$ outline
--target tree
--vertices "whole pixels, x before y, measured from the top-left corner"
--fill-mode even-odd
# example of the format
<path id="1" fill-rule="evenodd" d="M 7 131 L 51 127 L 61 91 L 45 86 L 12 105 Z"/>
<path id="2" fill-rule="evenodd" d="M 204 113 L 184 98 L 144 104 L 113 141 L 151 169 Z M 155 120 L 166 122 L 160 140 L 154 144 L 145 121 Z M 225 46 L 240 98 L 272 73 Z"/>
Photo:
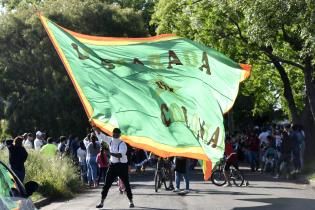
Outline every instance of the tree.
<path id="1" fill-rule="evenodd" d="M 34 131 L 38 129 L 48 132 L 49 135 L 57 135 L 73 133 L 81 136 L 85 134 L 86 129 L 88 122 L 82 106 L 61 62 L 36 14 L 32 5 L 26 4 L 18 4 L 13 11 L 9 11 L 0 17 L 0 96 L 6 101 L 4 111 L 4 117 L 8 122 L 8 127 L 9 131 L 13 136 L 28 131 Z M 40 10 L 49 18 L 61 25 L 72 30 L 86 34 L 106 36 L 126 36 L 133 37 L 146 36 L 147 32 L 140 12 L 130 8 L 122 8 L 118 5 L 107 4 L 100 0 L 86 0 L 82 1 L 68 0 L 47 0 L 39 3 L 35 6 Z"/>
<path id="2" fill-rule="evenodd" d="M 152 36 L 156 34 L 155 32 L 156 26 L 153 24 L 150 25 L 151 17 L 154 11 L 154 7 L 157 0 L 106 0 L 106 2 L 120 5 L 123 8 L 132 8 L 136 10 L 137 11 L 141 11 L 145 25 L 146 28 Z"/>
<path id="3" fill-rule="evenodd" d="M 272 0 L 268 1 L 260 0 L 253 1 L 249 0 L 240 1 L 236 0 L 214 0 L 210 1 L 204 0 L 188 0 L 184 1 L 162 0 L 156 5 L 152 23 L 158 24 L 157 33 L 172 32 L 198 41 L 210 46 L 215 47 L 239 62 L 247 62 L 253 64 L 252 78 L 246 83 L 242 93 L 252 93 L 255 98 L 255 110 L 264 110 L 269 104 L 284 109 L 289 115 L 294 123 L 303 123 L 305 128 L 309 145 L 314 145 L 313 137 L 315 116 L 315 87 L 314 80 L 315 58 L 315 19 L 314 12 L 315 0 Z"/>

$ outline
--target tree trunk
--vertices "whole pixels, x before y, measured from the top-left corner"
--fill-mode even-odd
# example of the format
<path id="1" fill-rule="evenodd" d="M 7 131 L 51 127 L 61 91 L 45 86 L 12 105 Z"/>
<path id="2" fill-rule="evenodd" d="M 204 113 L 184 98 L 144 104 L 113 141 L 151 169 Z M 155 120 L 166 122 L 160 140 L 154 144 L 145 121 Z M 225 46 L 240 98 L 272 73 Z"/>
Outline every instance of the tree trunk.
<path id="1" fill-rule="evenodd" d="M 307 58 L 305 61 L 305 68 L 303 72 L 304 72 L 304 78 L 306 90 L 306 96 L 308 100 L 307 101 L 309 104 L 311 114 L 313 118 L 313 121 L 315 121 L 315 86 L 313 82 L 313 72 L 314 70 L 311 64 L 311 59 Z"/>
<path id="2" fill-rule="evenodd" d="M 300 121 L 302 126 L 305 133 L 305 142 L 306 146 L 305 149 L 305 153 L 304 157 L 306 162 L 307 162 L 314 159 L 315 155 L 314 151 L 315 145 L 315 141 L 313 140 L 313 136 L 315 136 L 315 130 L 314 128 L 315 124 L 312 115 L 311 115 L 309 103 L 307 103 L 307 99 L 304 101 L 306 101 L 305 106 L 301 114 L 301 116 Z"/>
<path id="3" fill-rule="evenodd" d="M 271 60 L 278 71 L 280 75 L 281 79 L 283 83 L 284 89 L 284 96 L 287 102 L 288 102 L 288 106 L 290 111 L 293 123 L 298 123 L 298 121 L 299 121 L 297 108 L 295 103 L 292 91 L 292 89 L 287 73 L 286 73 L 284 68 L 276 58 L 269 54 L 268 56 Z"/>

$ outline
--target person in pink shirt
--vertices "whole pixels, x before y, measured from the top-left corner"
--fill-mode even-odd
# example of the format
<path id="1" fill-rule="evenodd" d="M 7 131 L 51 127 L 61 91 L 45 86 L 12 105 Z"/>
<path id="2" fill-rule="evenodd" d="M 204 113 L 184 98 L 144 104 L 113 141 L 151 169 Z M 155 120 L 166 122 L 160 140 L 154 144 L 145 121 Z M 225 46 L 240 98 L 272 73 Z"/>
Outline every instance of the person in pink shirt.
<path id="1" fill-rule="evenodd" d="M 105 147 L 102 147 L 100 152 L 98 154 L 96 160 L 99 168 L 99 172 L 98 185 L 99 185 L 101 178 L 105 184 L 105 178 L 108 167 L 108 160 Z"/>

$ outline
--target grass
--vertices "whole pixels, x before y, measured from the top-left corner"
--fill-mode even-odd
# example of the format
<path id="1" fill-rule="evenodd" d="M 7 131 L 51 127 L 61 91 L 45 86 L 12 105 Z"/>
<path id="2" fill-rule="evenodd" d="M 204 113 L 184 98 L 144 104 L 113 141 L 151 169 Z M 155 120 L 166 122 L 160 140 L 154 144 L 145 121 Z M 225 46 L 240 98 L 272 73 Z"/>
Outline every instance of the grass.
<path id="1" fill-rule="evenodd" d="M 32 193 L 34 194 L 30 197 L 33 202 L 36 202 L 44 198 L 45 197 L 40 194 L 41 193 L 36 192 L 34 193 Z"/>
<path id="2" fill-rule="evenodd" d="M 53 199 L 67 199 L 73 197 L 75 193 L 79 192 L 83 189 L 83 185 L 79 178 L 79 173 L 78 169 L 70 159 L 65 157 L 64 158 L 56 157 L 51 158 L 44 156 L 38 152 L 32 151 L 28 151 L 29 155 L 27 160 L 25 164 L 26 172 L 25 183 L 30 180 L 38 182 L 40 186 L 37 193 L 32 196 L 32 200 L 38 200 L 43 197 L 47 197 Z M 7 163 L 8 161 L 8 157 L 7 150 L 2 150 L 0 153 L 0 159 Z"/>
<path id="3" fill-rule="evenodd" d="M 8 122 L 6 120 L 2 119 L 0 119 L 0 141 L 2 141 L 4 139 L 11 137 L 6 131 L 7 131 L 8 126 Z"/>
<path id="4" fill-rule="evenodd" d="M 314 180 L 315 182 L 315 171 L 314 173 L 309 175 L 308 177 L 310 180 Z"/>

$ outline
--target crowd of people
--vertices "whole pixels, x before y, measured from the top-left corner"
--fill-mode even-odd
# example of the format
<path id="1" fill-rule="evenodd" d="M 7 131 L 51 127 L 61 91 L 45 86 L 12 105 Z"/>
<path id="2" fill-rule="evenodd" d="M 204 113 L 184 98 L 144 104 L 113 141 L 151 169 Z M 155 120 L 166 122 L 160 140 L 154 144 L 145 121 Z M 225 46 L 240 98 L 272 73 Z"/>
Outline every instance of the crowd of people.
<path id="1" fill-rule="evenodd" d="M 34 136 L 32 133 L 25 133 L 16 137 L 15 139 L 3 139 L 0 143 L 0 150 L 7 148 L 9 149 L 9 157 L 13 156 L 13 158 L 23 153 L 19 151 L 22 150 L 26 157 L 24 161 L 17 161 L 9 162 L 13 165 L 20 165 L 14 162 L 24 163 L 27 157 L 28 151 L 36 151 L 46 156 L 55 156 L 59 157 L 68 156 L 80 167 L 82 181 L 88 183 L 92 186 L 98 186 L 101 181 L 104 181 L 109 162 L 110 155 L 109 152 L 109 147 L 98 139 L 93 130 L 82 140 L 79 140 L 79 138 L 73 135 L 69 135 L 69 137 L 61 136 L 58 138 L 47 137 L 45 133 L 38 130 Z M 127 153 L 129 166 L 133 165 L 139 173 L 144 171 L 145 167 L 145 163 L 147 163 L 149 159 L 147 152 L 143 150 L 131 147 L 127 145 L 128 150 Z"/>
<path id="2" fill-rule="evenodd" d="M 120 193 L 126 193 L 130 201 L 130 206 L 133 206 L 131 189 L 130 188 L 128 175 L 132 165 L 135 169 L 135 173 L 144 173 L 146 164 L 155 164 L 150 161 L 156 157 L 143 150 L 131 147 L 127 144 L 119 139 L 120 132 L 118 136 L 109 137 L 94 127 L 83 140 L 79 140 L 79 138 L 73 135 L 69 135 L 69 137 L 61 136 L 58 138 L 47 137 L 45 133 L 38 131 L 34 135 L 31 133 L 25 133 L 13 139 L 6 139 L 1 142 L 0 149 L 8 148 L 9 154 L 9 165 L 23 183 L 25 175 L 25 169 L 24 165 L 28 156 L 28 152 L 32 150 L 48 157 L 53 157 L 62 158 L 66 156 L 73 160 L 80 170 L 80 176 L 82 181 L 92 187 L 98 187 L 101 181 L 105 184 L 102 194 L 102 202 L 97 206 L 101 207 L 110 186 L 115 179 L 118 183 Z M 180 179 L 184 178 L 186 182 L 185 193 L 189 192 L 189 182 L 188 173 L 190 165 L 188 159 L 179 157 L 172 160 L 176 187 L 173 192 L 179 192 L 180 184 Z M 121 175 L 120 171 L 125 171 Z"/>
<path id="3" fill-rule="evenodd" d="M 231 140 L 234 151 L 237 155 L 239 161 L 247 162 L 249 165 L 252 171 L 257 171 L 260 169 L 260 173 L 270 173 L 274 175 L 274 178 L 278 178 L 282 176 L 289 178 L 291 174 L 296 174 L 301 172 L 304 164 L 305 136 L 302 126 L 288 124 L 286 125 L 278 125 L 263 127 L 261 130 L 257 127 L 244 134 L 237 134 L 227 137 L 228 141 Z"/>
<path id="4" fill-rule="evenodd" d="M 152 154 L 148 155 L 146 151 L 139 149 L 134 149 L 120 139 L 120 131 L 117 127 L 113 131 L 113 137 L 109 137 L 94 126 L 83 140 L 71 134 L 68 138 L 61 136 L 57 139 L 50 137 L 47 138 L 45 133 L 37 131 L 35 136 L 31 133 L 26 133 L 13 139 L 5 140 L 0 149 L 7 147 L 9 152 L 9 163 L 11 168 L 23 183 L 25 175 L 25 169 L 24 164 L 27 159 L 29 150 L 33 150 L 49 157 L 57 157 L 61 158 L 68 155 L 79 167 L 82 181 L 92 187 L 98 187 L 102 181 L 104 183 L 102 192 L 101 201 L 97 207 L 101 208 L 107 195 L 109 188 L 115 180 L 118 182 L 120 193 L 125 192 L 130 202 L 130 207 L 134 206 L 132 199 L 132 194 L 129 182 L 129 173 L 132 165 L 137 173 L 144 172 L 146 164 L 150 163 L 152 159 Z M 248 163 L 252 172 L 260 170 L 261 173 L 272 173 L 276 179 L 282 176 L 289 178 L 291 174 L 300 173 L 304 163 L 303 160 L 305 145 L 305 136 L 302 127 L 298 125 L 286 125 L 284 126 L 271 126 L 260 129 L 256 127 L 245 134 L 227 135 L 225 148 L 226 162 L 224 173 L 227 182 L 226 186 L 231 186 L 228 173 L 231 165 L 238 168 L 238 162 L 241 161 Z M 180 181 L 183 177 L 186 183 L 184 192 L 189 193 L 189 172 L 196 164 L 196 162 L 186 158 L 176 157 L 172 161 L 175 180 L 175 185 L 174 192 L 180 192 Z"/>

